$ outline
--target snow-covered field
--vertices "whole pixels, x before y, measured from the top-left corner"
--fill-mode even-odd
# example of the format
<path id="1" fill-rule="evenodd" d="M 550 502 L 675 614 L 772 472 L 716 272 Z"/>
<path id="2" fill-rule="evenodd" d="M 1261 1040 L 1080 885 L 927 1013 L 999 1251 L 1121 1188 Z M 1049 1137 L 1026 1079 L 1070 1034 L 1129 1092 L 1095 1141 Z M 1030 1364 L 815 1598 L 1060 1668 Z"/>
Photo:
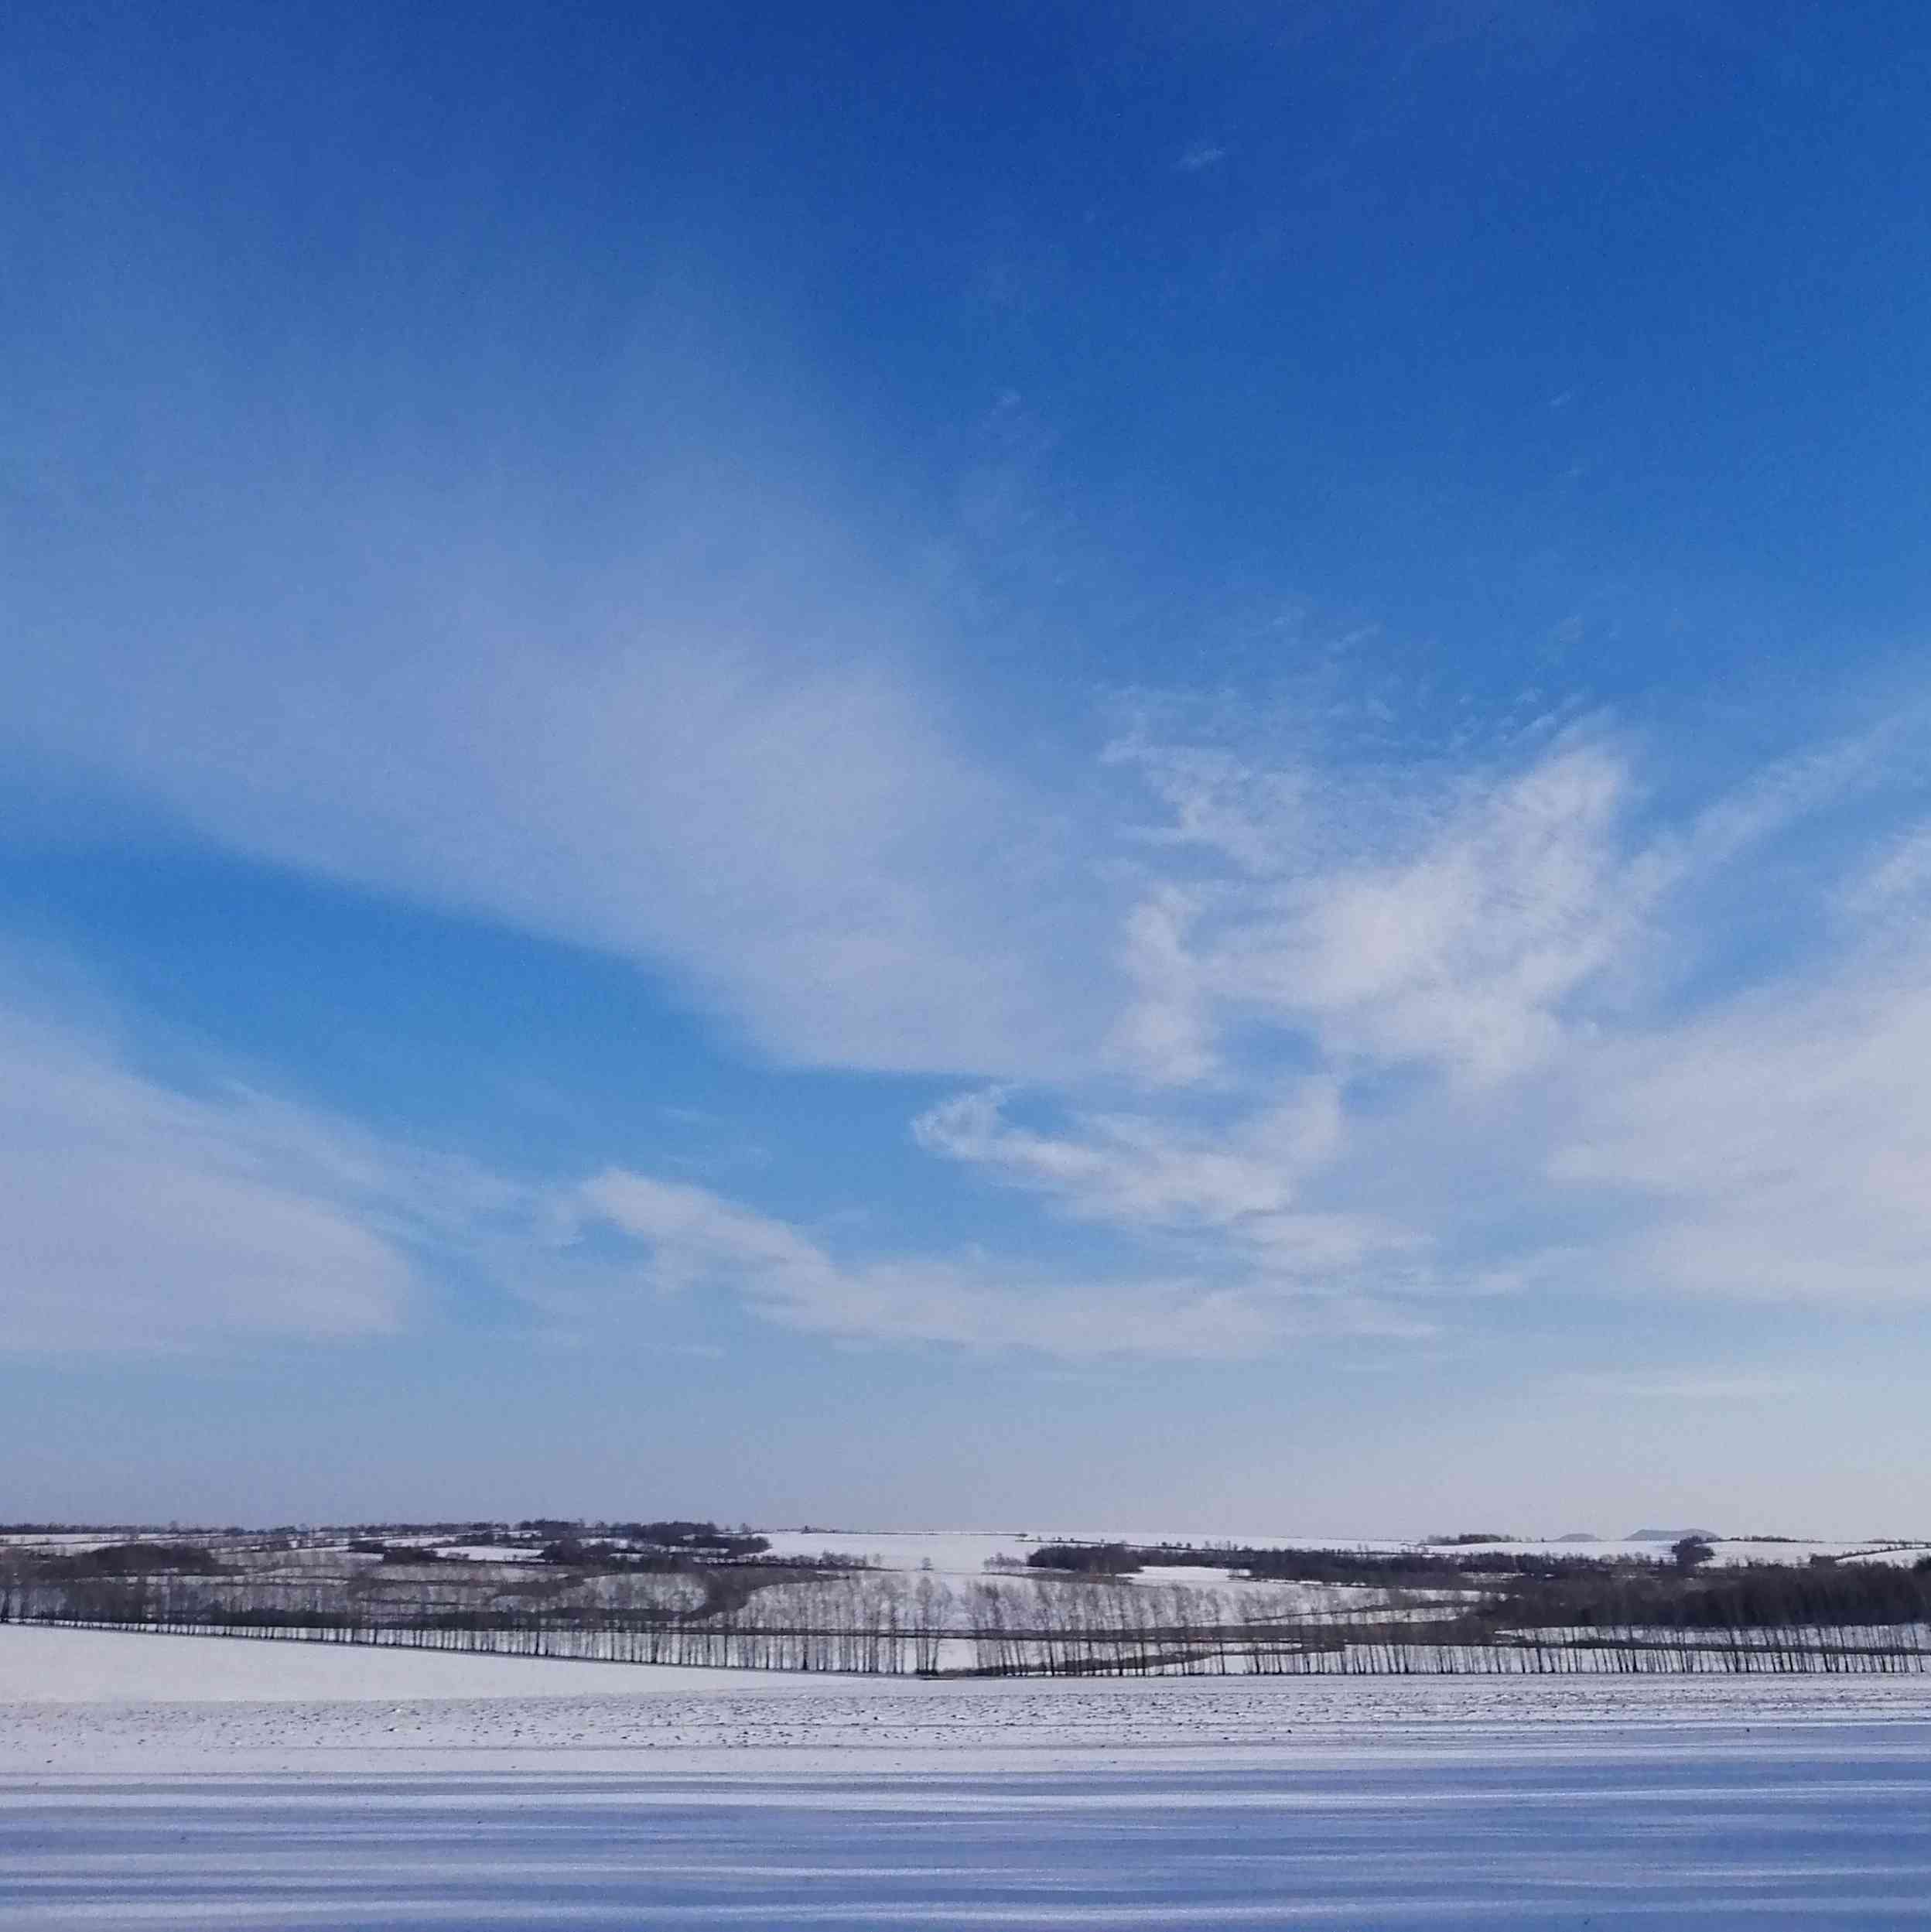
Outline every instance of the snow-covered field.
<path id="1" fill-rule="evenodd" d="M 1437 1744 L 1325 1744 L 1264 1764 L 1196 1769 L 1094 1763 L 1072 1773 L 973 1773 L 944 1764 L 912 1779 L 854 1766 L 836 1778 L 760 1768 L 733 1775 L 644 1776 L 629 1770 L 423 1778 L 357 1770 L 296 1778 L 60 1780 L 17 1794 L 0 1858 L 0 1928 L 311 1927 L 357 1932 L 406 1927 L 1921 1927 L 1931 1882 L 1925 1750 L 1896 1727 L 1844 1725 L 1755 1747 L 1730 1732 L 1683 1739 L 1615 1731 Z"/>
<path id="2" fill-rule="evenodd" d="M 1164 1544 L 1193 1544 L 1201 1551 L 1198 1576 L 1222 1577 L 1225 1571 L 1212 1562 L 1211 1547 L 1216 1542 L 1263 1549 L 1343 1549 L 1389 1552 L 1420 1549 L 1452 1556 L 1457 1546 L 1376 1537 L 1248 1535 L 1220 1539 L 1182 1532 L 1088 1528 L 1071 1530 L 1049 1525 L 1006 1532 L 975 1530 L 883 1531 L 852 1529 L 762 1530 L 778 1555 L 816 1557 L 825 1551 L 867 1558 L 882 1568 L 911 1571 L 925 1568 L 949 1577 L 978 1576 L 996 1558 L 1020 1565 L 1041 1544 L 1119 1542 L 1150 1548 Z M 1881 1544 L 1878 1539 L 1788 1541 L 1719 1540 L 1712 1559 L 1721 1564 L 1756 1562 L 1803 1563 L 1812 1556 L 1863 1556 L 1868 1560 L 1909 1564 L 1931 1553 L 1931 1541 Z M 1479 1545 L 1460 1553 L 1486 1551 L 1594 1558 L 1666 1558 L 1670 1544 L 1654 1540 L 1610 1540 L 1579 1542 L 1551 1539 Z"/>
<path id="3" fill-rule="evenodd" d="M 212 1703 L 461 1699 L 637 1695 L 659 1690 L 732 1687 L 744 1695 L 779 1691 L 801 1681 L 776 1672 L 696 1669 L 375 1647 L 364 1645 L 0 1624 L 0 1713 L 14 1706 L 44 1704 Z"/>
<path id="4" fill-rule="evenodd" d="M 1290 1679 L 917 1682 L 601 1665 L 211 1638 L 0 1626 L 0 1932 L 71 1927 L 333 1928 L 735 1926 L 739 1927 L 1921 1926 L 1931 1894 L 1931 1679 Z"/>
<path id="5" fill-rule="evenodd" d="M 245 1640 L 0 1626 L 0 1773 L 372 1768 L 528 1770 L 624 1760 L 837 1771 L 853 1755 L 910 1773 L 941 1759 L 962 1770 L 1081 1764 L 1123 1752 L 1194 1763 L 1376 1737 L 1434 1735 L 1470 1729 L 1527 1734 L 1547 1725 L 1642 1726 L 1673 1732 L 1738 1723 L 1784 1726 L 1852 1722 L 1931 1725 L 1931 1677 L 1640 1677 L 993 1679 L 931 1681 L 592 1664 Z"/>

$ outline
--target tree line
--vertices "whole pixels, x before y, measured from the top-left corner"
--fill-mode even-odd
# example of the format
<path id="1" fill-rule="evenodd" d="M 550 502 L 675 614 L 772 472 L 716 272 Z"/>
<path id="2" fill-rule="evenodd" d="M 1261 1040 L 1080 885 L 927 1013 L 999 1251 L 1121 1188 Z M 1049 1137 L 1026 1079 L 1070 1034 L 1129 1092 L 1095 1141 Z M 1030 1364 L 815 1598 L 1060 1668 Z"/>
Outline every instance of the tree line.
<path id="1" fill-rule="evenodd" d="M 1755 1564 L 1712 1571 L 1565 1559 L 1554 1575 L 1512 1574 L 1500 1589 L 1370 1588 L 1346 1600 L 1229 1582 L 1223 1588 L 1045 1567 L 952 1585 L 938 1576 L 842 1568 L 689 1561 L 675 1571 L 449 1564 L 390 1564 L 290 1575 L 187 1544 L 138 1544 L 80 1553 L 0 1557 L 0 1619 L 673 1664 L 880 1674 L 1454 1674 L 1682 1670 L 1769 1673 L 1922 1671 L 1931 1653 L 1931 1564 Z"/>

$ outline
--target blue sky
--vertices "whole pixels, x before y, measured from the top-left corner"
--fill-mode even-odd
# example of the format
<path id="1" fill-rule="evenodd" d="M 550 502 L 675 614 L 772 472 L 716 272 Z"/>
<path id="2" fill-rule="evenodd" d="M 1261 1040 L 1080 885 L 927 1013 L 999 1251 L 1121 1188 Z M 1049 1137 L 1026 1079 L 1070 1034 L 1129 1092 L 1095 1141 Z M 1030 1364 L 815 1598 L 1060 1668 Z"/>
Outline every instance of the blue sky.
<path id="1" fill-rule="evenodd" d="M 1376 1534 L 1462 1527 L 1920 1531 L 1930 1511 L 1931 1091 L 1930 217 L 1922 191 L 1929 23 L 1905 5 L 1283 4 L 1264 6 L 26 9 L 0 73 L 0 1397 L 11 1419 L 5 1514 L 233 1518 L 683 1512 L 760 1520 Z"/>

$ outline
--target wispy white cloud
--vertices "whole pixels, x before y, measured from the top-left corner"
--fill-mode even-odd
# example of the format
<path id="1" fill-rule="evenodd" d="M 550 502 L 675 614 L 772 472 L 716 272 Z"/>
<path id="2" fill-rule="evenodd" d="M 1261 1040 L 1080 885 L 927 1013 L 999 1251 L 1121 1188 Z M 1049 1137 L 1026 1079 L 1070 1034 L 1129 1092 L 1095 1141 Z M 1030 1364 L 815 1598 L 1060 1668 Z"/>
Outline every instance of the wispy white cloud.
<path id="1" fill-rule="evenodd" d="M 1370 1300 L 1326 1300 L 1293 1293 L 1290 1284 L 1255 1275 L 1237 1281 L 1119 1276 L 1071 1280 L 980 1260 L 925 1257 L 841 1263 L 804 1231 L 698 1187 L 615 1169 L 586 1184 L 579 1199 L 586 1216 L 620 1230 L 639 1244 L 641 1276 L 660 1291 L 725 1293 L 784 1326 L 852 1341 L 936 1342 L 990 1349 L 1021 1348 L 1068 1358 L 1136 1356 L 1176 1359 L 1236 1358 L 1266 1352 L 1296 1336 L 1341 1334 L 1415 1337 L 1429 1332 L 1426 1323 Z"/>
<path id="2" fill-rule="evenodd" d="M 1335 1058 L 1439 1064 L 1479 1080 L 1521 1072 L 1545 1055 L 1559 1030 L 1561 1005 L 1615 959 L 1655 890 L 1654 867 L 1621 849 L 1615 833 L 1632 788 L 1627 764 L 1608 744 L 1583 737 L 1564 740 L 1520 770 L 1454 775 L 1431 800 L 1368 791 L 1358 775 L 1324 785 L 1318 771 L 1258 772 L 1143 745 L 1134 755 L 1174 815 L 1155 835 L 1225 860 L 1225 874 L 1191 888 L 1184 931 L 1173 916 L 1174 887 L 1155 877 L 1138 914 L 1167 941 L 1153 957 L 1136 928 L 1128 951 L 1143 998 L 1122 1044 L 1184 1039 L 1187 1054 L 1142 1054 L 1142 1070 L 1158 1079 L 1202 1071 L 1209 1058 L 1208 1009 L 1226 1024 L 1245 1017 L 1308 1032 Z"/>
<path id="3" fill-rule="evenodd" d="M 1602 722 L 1542 726 L 1482 755 L 1335 756 L 1302 722 L 1280 732 L 1285 754 L 1270 762 L 1264 747 L 1134 731 L 1113 747 L 1109 760 L 1139 777 L 1164 816 L 1133 827 L 1142 885 L 1119 949 L 1139 998 L 1113 1041 L 1126 1063 L 1154 1081 L 1208 1078 L 1221 1044 L 1247 1021 L 1302 1034 L 1332 1064 L 1422 1064 L 1482 1082 L 1529 1074 L 1585 1023 L 1623 1024 L 1632 990 L 1692 965 L 1714 935 L 1684 901 L 1785 835 L 1803 833 L 1915 781 L 1931 734 L 1921 709 L 1772 761 L 1668 813 L 1657 809 L 1642 745 Z M 1866 891 L 1892 898 L 1916 875 L 1920 859 L 1909 838 L 1892 843 Z M 1812 862 L 1813 920 L 1827 905 L 1832 875 Z"/>
<path id="4" fill-rule="evenodd" d="M 285 1338 L 343 1339 L 395 1333 L 424 1297 L 416 1269 L 396 1233 L 393 1185 L 374 1170 L 370 1145 L 350 1130 L 241 1089 L 186 1094 L 142 1076 L 95 1041 L 42 1021 L 5 1014 L 0 1025 L 0 1349 L 33 1352 L 166 1351 Z"/>
<path id="5" fill-rule="evenodd" d="M 776 453 L 742 364 L 710 371 L 685 345 L 611 374 L 611 435 L 629 467 L 595 490 L 599 515 L 581 528 L 530 479 L 507 488 L 474 452 L 376 437 L 347 460 L 328 421 L 276 417 L 288 447 L 197 447 L 191 501 L 155 491 L 139 506 L 149 571 L 193 584 L 174 597 L 109 571 L 36 576 L 10 614 L 14 647 L 0 654 L 0 761 L 29 774 L 94 780 L 162 829 L 180 826 L 235 851 L 638 961 L 768 1057 L 790 1065 L 976 1073 L 1073 1068 L 1092 1055 L 1101 1016 L 1082 1020 L 1074 988 L 1112 970 L 1081 939 L 1107 887 L 1069 830 L 1066 800 L 976 751 L 957 692 L 930 668 L 947 637 L 947 612 L 866 549 L 863 517 L 843 515 L 825 463 L 792 444 Z M 328 450 L 326 498 L 292 506 L 262 479 L 306 474 Z"/>
<path id="6" fill-rule="evenodd" d="M 223 842 L 263 857 L 504 920 L 663 966 L 781 1058 L 810 1063 L 917 1069 L 1063 1058 L 1051 987 L 1032 977 L 1052 911 L 1003 922 L 997 909 L 1053 860 L 1049 819 L 986 779 L 946 744 L 909 679 L 852 658 L 836 665 L 721 637 L 619 635 L 566 648 L 545 640 L 530 633 L 476 636 L 387 669 L 350 655 L 290 689 L 287 665 L 255 662 L 247 645 L 143 660 L 105 679 L 76 751 L 138 785 Z"/>
<path id="7" fill-rule="evenodd" d="M 1225 145 L 1213 142 L 1203 142 L 1188 149 L 1175 163 L 1176 172 L 1184 173 L 1198 173 L 1214 168 L 1225 160 L 1229 151 Z"/>
<path id="8" fill-rule="evenodd" d="M 1615 724 L 1525 696 L 1514 735 L 1453 737 L 1420 755 L 1379 699 L 1238 716 L 1154 704 L 1099 753 L 1082 721 L 1055 720 L 1057 759 L 1002 759 L 917 641 L 929 617 L 839 552 L 824 519 L 770 504 L 743 528 L 701 506 L 682 535 L 626 568 L 603 559 L 571 592 L 504 563 L 476 587 L 460 569 L 484 551 L 449 536 L 405 560 L 383 549 L 361 592 L 401 611 L 331 655 L 261 648 L 263 586 L 137 653 L 110 627 L 76 625 L 70 651 L 13 654 L 0 727 L 40 769 L 87 770 L 234 849 L 650 963 L 773 1058 L 798 1067 L 951 1072 L 996 1086 L 924 1110 L 914 1131 L 928 1154 L 1144 1250 L 1144 1268 L 1020 1289 L 1008 1271 L 935 1255 L 839 1260 L 807 1237 L 743 1275 L 767 1315 L 828 1333 L 1101 1346 L 1102 1305 L 1185 1336 L 1290 1335 L 1313 1299 L 1369 1308 L 1509 1283 L 1902 1303 L 1926 1295 L 1922 1107 L 1905 1073 L 1926 1052 L 1922 715 L 1910 711 L 1716 782 Z M 22 1210 L 20 1281 L 130 1278 L 119 1257 L 175 1252 L 169 1280 L 265 1280 L 277 1243 L 310 1257 L 259 1305 L 295 1326 L 378 1328 L 406 1301 L 414 1243 L 544 1243 L 542 1208 L 477 1209 L 447 1178 L 420 1185 L 331 1169 L 258 1095 L 183 1099 L 97 1055 L 99 1093 L 68 1103 L 70 1157 L 22 1130 L 16 1176 L 42 1163 L 36 1199 L 117 1158 L 106 1120 L 142 1119 L 144 1172 L 186 1163 L 173 1185 L 111 1188 L 124 1234 L 62 1249 L 63 1216 Z M 52 1106 L 56 1083 L 42 1065 L 10 1103 Z M 1775 945 L 1744 928 L 1774 891 Z M 60 1329 L 50 1288 L 19 1333 Z M 218 1184 L 233 1213 L 185 1205 Z"/>
<path id="9" fill-rule="evenodd" d="M 1264 1108 L 1212 1127 L 1181 1123 L 1153 1111 L 1078 1114 L 1058 1134 L 1016 1126 L 1005 1116 L 1002 1093 L 992 1089 L 962 1095 L 918 1116 L 914 1134 L 928 1151 L 970 1164 L 1003 1183 L 1044 1197 L 1072 1218 L 1174 1237 L 1220 1267 L 1284 1289 L 1336 1293 L 1368 1285 L 1387 1292 L 1413 1288 L 1427 1246 L 1426 1236 L 1368 1214 L 1307 1209 L 1298 1203 L 1304 1183 L 1340 1151 L 1342 1128 L 1339 1090 L 1331 1080 L 1308 1080 Z"/>
<path id="10" fill-rule="evenodd" d="M 432 1332 L 444 1316 L 438 1282 L 450 1261 L 494 1281 L 532 1335 L 654 1349 L 715 1346 L 664 1333 L 659 1296 L 686 1297 L 702 1322 L 722 1307 L 834 1341 L 1026 1349 L 1065 1359 L 1125 1356 L 1207 1359 L 1246 1356 L 1315 1335 L 1422 1335 L 1428 1324 L 1375 1296 L 1341 1296 L 1321 1276 L 1352 1236 L 1312 1219 L 1290 1236 L 1274 1189 L 1203 1152 L 1192 1171 L 1148 1172 L 1147 1216 L 1249 1214 L 1251 1253 L 1236 1267 L 1216 1253 L 1197 1267 L 1055 1272 L 980 1253 L 840 1254 L 815 1233 L 685 1181 L 616 1168 L 583 1181 L 514 1180 L 426 1148 L 384 1138 L 203 1066 L 189 1085 L 144 1072 L 104 1032 L 19 1007 L 0 1013 L 0 1349 L 25 1355 L 219 1353 L 269 1343 L 326 1343 Z M 1133 1156 L 1131 1123 L 1112 1129 L 1126 1157 L 1164 1161 L 1156 1149 Z M 968 1131 L 959 1108 L 934 1135 Z M 1304 1250 L 1294 1267 L 1279 1261 L 1296 1240 Z"/>
<path id="11" fill-rule="evenodd" d="M 916 1123 L 920 1144 L 1088 1220 L 1205 1243 L 1229 1267 L 1277 1239 L 1283 1267 L 1341 1288 L 1376 1284 L 1383 1293 L 1587 1291 L 1878 1304 L 1931 1300 L 1931 1121 L 1916 1073 L 1931 1052 L 1931 920 L 1922 833 L 1897 809 L 1910 795 L 1922 720 L 1906 715 L 1752 772 L 1687 814 L 1655 812 L 1638 747 L 1595 725 L 1420 783 L 1412 763 L 1387 775 L 1358 762 L 1331 775 L 1304 758 L 1277 770 L 1221 745 L 1132 740 L 1113 755 L 1143 778 L 1166 816 L 1133 830 L 1141 891 L 1119 942 L 1137 993 L 1110 1039 L 1140 1096 L 1132 1109 L 1077 1107 L 1058 1130 L 1016 1124 L 1009 1089 L 963 1095 Z M 1710 983 L 1706 962 L 1738 943 L 1727 926 L 1759 864 L 1773 868 L 1782 898 L 1774 941 Z"/>
<path id="12" fill-rule="evenodd" d="M 1243 1122 L 1234 1136 L 1200 1131 L 1191 1136 L 1148 1115 L 1092 1115 L 1078 1119 L 1073 1134 L 1056 1136 L 1015 1127 L 1005 1119 L 996 1090 L 961 1096 L 918 1117 L 914 1133 L 928 1149 L 987 1168 L 1006 1180 L 1060 1199 L 1078 1212 L 1099 1218 L 1164 1222 L 1186 1218 L 1221 1222 L 1280 1212 L 1293 1199 L 1298 1170 L 1331 1152 L 1338 1132 L 1338 1106 L 1331 1084 L 1315 1082 L 1311 1090 L 1265 1118 Z"/>
<path id="13" fill-rule="evenodd" d="M 1605 1240 L 1591 1272 L 1665 1291 L 1831 1305 L 1918 1304 L 1931 1299 L 1931 1098 L 1922 1072 L 1931 1062 L 1931 922 L 1920 918 L 1909 937 L 1809 983 L 1760 990 L 1707 1016 L 1591 1049 L 1574 1068 L 1571 1133 L 1553 1151 L 1548 1172 L 1556 1183 L 1612 1191 L 1625 1202 L 1624 1230 Z"/>
<path id="14" fill-rule="evenodd" d="M 1837 895 L 1837 908 L 1851 929 L 1885 928 L 1901 921 L 1908 931 L 1931 912 L 1931 825 L 1911 823 L 1883 840 L 1867 862 L 1854 868 Z"/>
<path id="15" fill-rule="evenodd" d="M 1561 1387 L 1614 1398 L 1690 1404 L 1786 1401 L 1803 1393 L 1809 1385 L 1804 1379 L 1789 1376 L 1632 1371 L 1573 1373 L 1559 1378 Z"/>

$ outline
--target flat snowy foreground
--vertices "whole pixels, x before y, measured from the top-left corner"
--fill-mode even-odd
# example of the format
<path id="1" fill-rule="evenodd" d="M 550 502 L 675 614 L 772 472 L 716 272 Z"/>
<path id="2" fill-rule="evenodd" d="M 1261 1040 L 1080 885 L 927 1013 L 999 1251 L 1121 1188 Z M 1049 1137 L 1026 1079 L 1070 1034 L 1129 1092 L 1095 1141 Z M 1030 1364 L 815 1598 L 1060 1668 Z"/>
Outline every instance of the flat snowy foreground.
<path id="1" fill-rule="evenodd" d="M 637 1694 L 659 1690 L 733 1690 L 741 1694 L 778 1691 L 803 1681 L 764 1671 L 607 1664 L 271 1639 L 251 1639 L 0 1624 L 0 1705 L 49 1702 L 351 1701 Z"/>
<path id="2" fill-rule="evenodd" d="M 1931 1923 L 1931 1679 L 1277 1679 L 930 1683 L 612 1667 L 0 1626 L 0 1932 L 55 1927 L 1905 1927 Z M 84 1683 L 91 1701 L 48 1701 Z"/>

